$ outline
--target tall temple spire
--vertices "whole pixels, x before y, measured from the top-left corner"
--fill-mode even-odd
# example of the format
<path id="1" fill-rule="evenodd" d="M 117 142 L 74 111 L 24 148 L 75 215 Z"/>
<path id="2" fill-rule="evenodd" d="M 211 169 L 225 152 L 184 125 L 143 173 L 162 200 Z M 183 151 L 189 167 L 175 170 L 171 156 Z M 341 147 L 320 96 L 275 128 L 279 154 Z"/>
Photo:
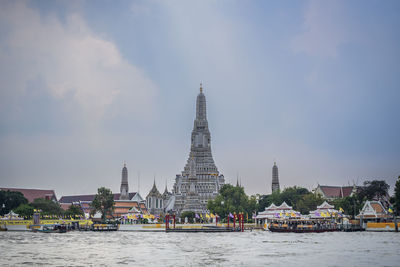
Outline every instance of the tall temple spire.
<path id="1" fill-rule="evenodd" d="M 203 93 L 203 89 L 201 84 L 200 87 L 200 92 L 197 97 L 196 104 L 196 120 L 206 120 L 206 101 L 205 96 Z"/>
<path id="2" fill-rule="evenodd" d="M 224 176 L 220 174 L 214 162 L 211 150 L 211 137 L 208 125 L 206 107 L 206 99 L 203 90 L 203 85 L 200 83 L 200 89 L 196 99 L 196 110 L 191 137 L 191 141 L 190 152 L 185 166 L 181 175 L 177 175 L 172 191 L 174 195 L 174 208 L 179 214 L 183 211 L 194 211 L 200 214 L 206 210 L 207 201 L 216 197 L 221 187 L 225 184 L 225 180 Z"/>
<path id="3" fill-rule="evenodd" d="M 278 191 L 280 190 L 279 179 L 278 172 L 278 168 L 276 164 L 276 162 L 274 162 L 274 165 L 272 169 L 272 183 L 271 188 L 272 186 L 272 192 Z"/>
<path id="4" fill-rule="evenodd" d="M 126 162 L 124 162 L 124 166 L 122 169 L 122 174 L 120 190 L 120 200 L 128 200 L 129 198 L 129 194 L 128 177 L 128 171 L 126 166 Z"/>

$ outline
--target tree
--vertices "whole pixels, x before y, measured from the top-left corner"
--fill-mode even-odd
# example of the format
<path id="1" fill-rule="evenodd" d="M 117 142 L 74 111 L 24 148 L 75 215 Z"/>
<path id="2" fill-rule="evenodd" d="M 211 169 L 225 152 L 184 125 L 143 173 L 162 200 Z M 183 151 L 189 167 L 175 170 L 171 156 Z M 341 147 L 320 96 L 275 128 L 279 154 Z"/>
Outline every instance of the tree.
<path id="1" fill-rule="evenodd" d="M 191 223 L 195 222 L 194 221 L 195 213 L 192 211 L 186 211 L 181 213 L 181 218 L 182 222 L 186 222 L 185 221 L 186 216 L 188 218 L 188 222 Z"/>
<path id="2" fill-rule="evenodd" d="M 112 215 L 112 211 L 114 210 L 114 196 L 110 189 L 103 187 L 99 188 L 98 187 L 98 192 L 95 196 L 95 197 L 90 206 L 91 206 L 92 210 L 92 214 L 99 212 L 102 214 L 102 220 L 105 221 L 107 215 Z"/>
<path id="3" fill-rule="evenodd" d="M 217 197 L 213 200 L 208 200 L 207 207 L 212 213 L 217 214 L 223 218 L 227 217 L 229 213 L 246 213 L 251 214 L 257 207 L 257 202 L 255 197 L 249 198 L 245 193 L 243 187 L 234 186 L 229 184 L 224 184 L 226 185 L 222 186 Z"/>
<path id="4" fill-rule="evenodd" d="M 394 192 L 394 210 L 397 215 L 400 215 L 400 176 L 399 176 L 396 182 Z"/>
<path id="5" fill-rule="evenodd" d="M 299 211 L 306 212 L 316 208 L 317 205 L 321 204 L 323 200 L 319 197 L 310 192 L 305 188 L 295 186 L 293 187 L 289 187 L 280 192 L 276 191 L 269 195 L 261 196 L 258 207 L 258 211 L 263 211 L 267 207 L 273 203 L 276 205 L 279 205 L 285 202 L 290 206 L 293 206 L 294 209 Z"/>
<path id="6" fill-rule="evenodd" d="M 84 214 L 84 213 L 81 207 L 77 205 L 72 205 L 65 211 L 65 215 L 68 216 L 83 216 Z"/>
<path id="7" fill-rule="evenodd" d="M 8 191 L 1 191 L 0 189 L 0 215 L 2 216 L 5 214 L 9 213 L 11 210 L 15 209 L 22 204 L 26 204 L 29 202 L 28 201 L 21 192 L 6 190 Z"/>
<path id="8" fill-rule="evenodd" d="M 311 193 L 306 193 L 308 194 L 302 195 L 302 197 L 295 203 L 294 204 L 294 209 L 298 211 L 303 214 L 308 214 L 310 211 L 318 209 L 317 208 L 317 206 L 322 204 L 324 200 L 320 195 L 315 194 Z"/>
<path id="9" fill-rule="evenodd" d="M 59 203 L 53 201 L 48 199 L 38 198 L 31 203 L 31 205 L 34 209 L 41 210 L 40 214 L 41 213 L 43 215 L 56 215 L 58 216 L 63 214 L 63 211 Z"/>
<path id="10" fill-rule="evenodd" d="M 358 213 L 361 210 L 363 202 L 362 199 L 360 202 L 360 199 L 358 195 L 352 195 L 354 196 L 350 196 L 342 198 L 335 199 L 332 204 L 334 205 L 335 209 L 339 210 L 341 207 L 344 211 L 344 214 L 350 215 L 354 218 Z"/>
<path id="11" fill-rule="evenodd" d="M 29 218 L 33 215 L 34 211 L 34 208 L 28 204 L 22 204 L 13 211 L 19 215 L 19 216 Z"/>
<path id="12" fill-rule="evenodd" d="M 377 199 L 379 200 L 383 200 L 385 201 L 388 195 L 389 185 L 383 180 L 375 180 L 371 181 L 365 181 L 364 183 L 364 187 L 361 188 L 359 193 L 358 194 L 360 201 L 371 200 Z"/>

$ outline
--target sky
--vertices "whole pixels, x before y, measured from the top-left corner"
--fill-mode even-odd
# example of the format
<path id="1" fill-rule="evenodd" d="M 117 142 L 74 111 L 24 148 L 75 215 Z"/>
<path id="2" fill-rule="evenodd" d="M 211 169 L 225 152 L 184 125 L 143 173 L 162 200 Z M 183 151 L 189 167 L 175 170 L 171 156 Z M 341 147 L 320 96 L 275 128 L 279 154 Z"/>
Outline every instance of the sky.
<path id="1" fill-rule="evenodd" d="M 5 187 L 54 189 L 57 196 L 94 193 L 101 185 L 119 193 L 123 163 L 127 163 L 130 191 L 146 196 L 155 180 L 160 191 L 172 187 L 176 175 L 182 171 L 189 154 L 191 132 L 195 115 L 195 102 L 201 82 L 207 101 L 207 112 L 215 163 L 227 182 L 235 185 L 238 176 L 247 194 L 267 194 L 271 192 L 272 166 L 277 161 L 281 188 L 297 185 L 311 190 L 318 185 L 360 185 L 367 180 L 385 180 L 393 188 L 400 171 L 400 30 L 400 1 L 339 1 L 174 1 L 43 1 L 0 1 L 0 186 Z"/>

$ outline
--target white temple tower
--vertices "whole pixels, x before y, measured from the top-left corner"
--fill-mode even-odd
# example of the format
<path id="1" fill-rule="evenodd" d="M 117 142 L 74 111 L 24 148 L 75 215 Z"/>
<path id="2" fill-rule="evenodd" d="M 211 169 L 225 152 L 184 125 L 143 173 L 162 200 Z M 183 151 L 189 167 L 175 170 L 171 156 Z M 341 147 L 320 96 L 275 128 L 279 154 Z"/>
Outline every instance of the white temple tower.
<path id="1" fill-rule="evenodd" d="M 206 100 L 201 83 L 200 83 L 200 92 L 197 97 L 196 102 L 196 115 L 191 136 L 191 148 L 187 162 L 181 175 L 177 174 L 173 190 L 174 211 L 180 213 L 183 209 L 188 210 L 193 209 L 194 199 L 197 198 L 204 213 L 205 212 L 207 201 L 216 197 L 220 189 L 225 182 L 224 176 L 219 173 L 212 156 L 211 147 L 211 140 L 206 113 Z M 191 205 L 185 203 L 190 200 Z M 195 208 L 196 212 L 199 212 L 199 208 Z M 194 193 L 191 189 L 195 189 Z"/>

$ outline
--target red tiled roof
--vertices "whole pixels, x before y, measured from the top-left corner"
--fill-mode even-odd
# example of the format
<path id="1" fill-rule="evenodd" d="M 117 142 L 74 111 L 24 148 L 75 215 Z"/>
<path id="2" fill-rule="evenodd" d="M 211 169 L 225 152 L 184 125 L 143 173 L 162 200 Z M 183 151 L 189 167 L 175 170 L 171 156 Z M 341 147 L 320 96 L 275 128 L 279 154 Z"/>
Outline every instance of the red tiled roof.
<path id="1" fill-rule="evenodd" d="M 325 196 L 325 197 L 330 198 L 337 198 L 341 197 L 341 187 L 339 186 L 320 186 L 320 188 L 323 192 Z"/>
<path id="2" fill-rule="evenodd" d="M 66 196 L 62 196 L 59 201 L 61 203 L 70 203 L 82 201 L 93 201 L 95 196 L 95 194 L 90 194 L 92 195 L 84 195 Z M 114 200 L 119 200 L 120 194 L 121 193 L 115 193 L 114 196 Z M 131 199 L 135 196 L 136 192 L 133 192 L 129 193 L 129 199 Z"/>
<path id="3" fill-rule="evenodd" d="M 336 198 L 347 197 L 351 195 L 353 188 L 352 186 L 343 186 L 345 187 L 337 186 L 319 186 L 320 188 L 323 192 L 326 198 Z"/>
<path id="4" fill-rule="evenodd" d="M 31 189 L 12 188 L 0 188 L 0 190 L 5 191 L 9 190 L 10 191 L 16 191 L 21 192 L 24 196 L 29 202 L 33 202 L 35 199 L 40 198 L 54 200 L 52 199 L 57 200 L 54 190 Z"/>
<path id="5" fill-rule="evenodd" d="M 382 207 L 379 203 L 371 203 L 372 208 L 374 209 L 376 213 L 384 213 L 384 211 Z"/>
<path id="6" fill-rule="evenodd" d="M 351 186 L 345 186 L 347 187 L 342 187 L 343 195 L 343 197 L 347 197 L 350 196 L 353 190 L 353 187 Z"/>

